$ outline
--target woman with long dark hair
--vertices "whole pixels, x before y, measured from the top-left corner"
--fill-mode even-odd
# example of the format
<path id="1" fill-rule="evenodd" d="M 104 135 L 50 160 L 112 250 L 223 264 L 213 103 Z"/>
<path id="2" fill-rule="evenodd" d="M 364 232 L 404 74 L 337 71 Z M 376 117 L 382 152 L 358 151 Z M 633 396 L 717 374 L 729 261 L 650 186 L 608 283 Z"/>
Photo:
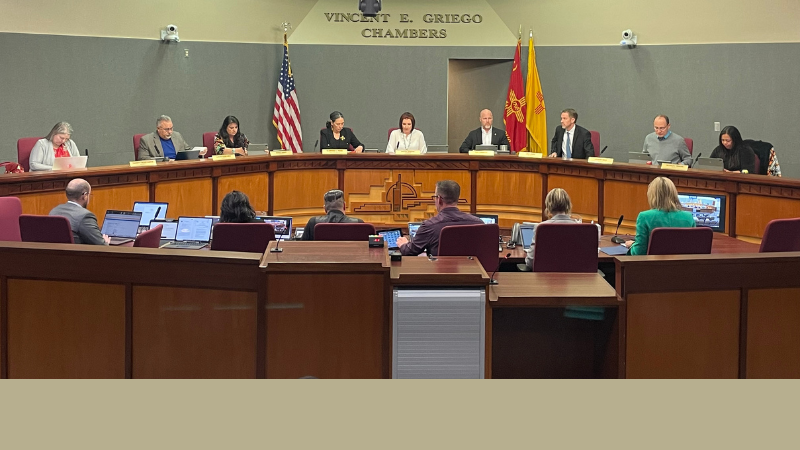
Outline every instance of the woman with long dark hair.
<path id="1" fill-rule="evenodd" d="M 727 126 L 722 129 L 719 138 L 719 146 L 715 148 L 711 154 L 710 158 L 722 158 L 725 172 L 756 173 L 755 166 L 755 154 L 753 150 L 745 144 L 738 129 L 733 126 Z"/>
<path id="2" fill-rule="evenodd" d="M 321 130 L 320 135 L 320 149 L 348 149 L 352 147 L 352 152 L 359 153 L 363 152 L 363 145 L 356 137 L 350 128 L 344 128 L 344 118 L 341 112 L 335 111 L 330 114 L 330 119 L 326 124 L 326 128 Z"/>
<path id="3" fill-rule="evenodd" d="M 215 136 L 214 145 L 214 152 L 219 155 L 224 154 L 230 154 L 247 155 L 247 148 L 249 144 L 247 137 L 243 134 L 239 128 L 239 120 L 234 116 L 230 115 L 225 118 L 219 131 Z"/>
<path id="4" fill-rule="evenodd" d="M 262 221 L 256 218 L 256 213 L 250 204 L 247 195 L 239 191 L 235 190 L 227 194 L 222 201 L 220 211 L 220 223 L 256 223 Z"/>

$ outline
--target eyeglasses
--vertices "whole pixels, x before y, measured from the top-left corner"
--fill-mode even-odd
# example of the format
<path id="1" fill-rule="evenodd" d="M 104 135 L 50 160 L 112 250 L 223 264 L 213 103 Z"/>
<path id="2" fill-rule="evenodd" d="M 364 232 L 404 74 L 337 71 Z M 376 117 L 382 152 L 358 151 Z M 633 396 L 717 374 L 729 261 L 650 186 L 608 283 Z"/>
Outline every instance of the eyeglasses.
<path id="1" fill-rule="evenodd" d="M 430 197 L 432 198 L 431 199 L 435 201 L 438 198 L 443 198 L 439 195 L 434 195 Z"/>
<path id="2" fill-rule="evenodd" d="M 173 131 L 174 128 L 172 127 L 169 128 L 159 127 L 160 130 L 169 131 Z"/>
<path id="3" fill-rule="evenodd" d="M 653 128 L 657 131 L 662 131 L 667 129 L 669 127 L 655 127 Z"/>

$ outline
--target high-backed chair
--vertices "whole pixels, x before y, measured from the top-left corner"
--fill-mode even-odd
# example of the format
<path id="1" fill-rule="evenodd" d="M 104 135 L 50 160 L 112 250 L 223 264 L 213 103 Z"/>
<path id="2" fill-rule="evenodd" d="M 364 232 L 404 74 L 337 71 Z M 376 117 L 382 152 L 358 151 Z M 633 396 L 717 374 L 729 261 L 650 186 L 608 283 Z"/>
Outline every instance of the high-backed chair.
<path id="1" fill-rule="evenodd" d="M 438 256 L 477 256 L 485 271 L 490 275 L 499 268 L 498 247 L 499 226 L 495 224 L 477 224 L 475 225 L 454 225 L 445 227 L 440 231 L 438 252 Z"/>
<path id="2" fill-rule="evenodd" d="M 693 139 L 689 138 L 684 138 L 686 145 L 691 156 L 693 153 Z"/>
<path id="3" fill-rule="evenodd" d="M 138 152 L 139 147 L 141 138 L 145 135 L 143 134 L 135 134 L 133 137 L 134 160 L 134 161 L 138 161 L 139 157 Z"/>
<path id="4" fill-rule="evenodd" d="M 599 158 L 601 150 L 600 145 L 600 135 L 598 131 L 590 131 L 591 141 L 594 147 L 594 156 Z"/>
<path id="5" fill-rule="evenodd" d="M 535 230 L 533 272 L 540 272 L 596 273 L 598 269 L 598 245 L 599 235 L 597 225 L 590 223 L 540 223 Z"/>
<path id="6" fill-rule="evenodd" d="M 217 133 L 215 132 L 204 132 L 202 138 L 202 144 L 207 150 L 205 156 L 207 158 L 209 158 L 215 154 L 214 147 L 214 140 Z"/>
<path id="7" fill-rule="evenodd" d="M 707 227 L 685 228 L 678 228 L 665 227 L 653 229 L 650 236 L 647 255 L 672 255 L 695 254 L 710 254 L 711 252 L 713 237 L 713 232 L 711 228 Z"/>
<path id="8" fill-rule="evenodd" d="M 267 223 L 218 223 L 214 226 L 211 250 L 260 253 L 264 253 L 267 247 L 269 242 L 276 239 L 273 226 Z"/>
<path id="9" fill-rule="evenodd" d="M 19 216 L 19 225 L 22 242 L 66 243 L 74 243 L 72 230 L 68 218 L 61 216 L 51 216 L 29 215 L 23 214 Z"/>
<path id="10" fill-rule="evenodd" d="M 761 243 L 759 253 L 770 252 L 781 252 L 800 251 L 800 218 L 792 218 L 790 219 L 776 219 L 769 222 L 766 227 Z"/>
<path id="11" fill-rule="evenodd" d="M 154 248 L 158 248 L 160 245 L 160 241 L 163 225 L 157 225 L 157 226 L 139 234 L 134 241 L 133 247 Z"/>
<path id="12" fill-rule="evenodd" d="M 24 168 L 25 172 L 29 172 L 30 170 L 29 160 L 32 149 L 38 140 L 43 139 L 40 137 L 27 137 L 25 138 L 21 138 L 17 141 L 18 163 Z"/>
<path id="13" fill-rule="evenodd" d="M 22 208 L 20 199 L 16 197 L 0 197 L 0 241 L 21 241 L 19 221 L 19 218 L 22 213 Z"/>
<path id="14" fill-rule="evenodd" d="M 369 223 L 320 223 L 315 225 L 314 230 L 314 241 L 367 241 L 370 235 L 376 235 L 375 227 Z"/>

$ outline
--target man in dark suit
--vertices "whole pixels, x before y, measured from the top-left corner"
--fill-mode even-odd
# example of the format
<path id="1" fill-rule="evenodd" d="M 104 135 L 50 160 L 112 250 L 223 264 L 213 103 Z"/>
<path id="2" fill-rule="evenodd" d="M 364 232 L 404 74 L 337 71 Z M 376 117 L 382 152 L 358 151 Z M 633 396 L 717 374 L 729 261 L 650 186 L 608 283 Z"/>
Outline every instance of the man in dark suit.
<path id="1" fill-rule="evenodd" d="M 493 119 L 492 111 L 485 109 L 480 112 L 480 119 L 481 127 L 470 132 L 460 147 L 460 153 L 467 153 L 471 150 L 474 150 L 477 145 L 494 145 L 496 146 L 503 145 L 510 146 L 505 130 L 492 127 Z"/>
<path id="2" fill-rule="evenodd" d="M 57 206 L 50 211 L 49 215 L 66 217 L 70 221 L 74 242 L 80 244 L 108 245 L 110 241 L 108 236 L 102 235 L 98 225 L 96 216 L 86 208 L 89 202 L 91 191 L 91 187 L 89 183 L 82 179 L 73 179 L 68 184 L 66 190 L 66 195 L 69 202 Z"/>
<path id="3" fill-rule="evenodd" d="M 343 191 L 336 189 L 327 192 L 323 198 L 326 215 L 313 217 L 309 219 L 304 230 L 301 240 L 314 240 L 314 227 L 320 223 L 362 223 L 362 219 L 346 216 L 344 212 L 346 208 Z"/>
<path id="4" fill-rule="evenodd" d="M 561 125 L 556 128 L 551 144 L 551 152 L 548 157 L 556 157 L 566 159 L 587 159 L 594 156 L 595 150 L 591 140 L 591 135 L 589 131 L 582 127 L 576 124 L 578 116 L 577 112 L 573 109 L 564 109 L 561 114 Z M 563 139 L 566 135 L 570 139 Z"/>
<path id="5" fill-rule="evenodd" d="M 175 159 L 178 152 L 191 150 L 191 147 L 185 142 L 180 133 L 174 131 L 172 121 L 170 117 L 163 115 L 157 119 L 157 128 L 156 132 L 145 135 L 141 138 L 138 150 L 138 160 L 145 160 L 166 157 L 170 159 Z"/>

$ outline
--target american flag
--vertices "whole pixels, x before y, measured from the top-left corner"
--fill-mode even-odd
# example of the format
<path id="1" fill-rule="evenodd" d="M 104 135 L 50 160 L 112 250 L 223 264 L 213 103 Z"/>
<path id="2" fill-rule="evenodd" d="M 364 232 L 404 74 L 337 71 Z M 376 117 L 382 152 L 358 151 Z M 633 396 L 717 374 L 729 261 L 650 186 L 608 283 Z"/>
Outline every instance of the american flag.
<path id="1" fill-rule="evenodd" d="M 278 84 L 274 112 L 273 123 L 277 129 L 278 137 L 283 149 L 290 150 L 295 153 L 302 153 L 302 134 L 299 108 L 295 85 L 289 59 L 287 37 L 284 33 L 284 56 Z"/>

